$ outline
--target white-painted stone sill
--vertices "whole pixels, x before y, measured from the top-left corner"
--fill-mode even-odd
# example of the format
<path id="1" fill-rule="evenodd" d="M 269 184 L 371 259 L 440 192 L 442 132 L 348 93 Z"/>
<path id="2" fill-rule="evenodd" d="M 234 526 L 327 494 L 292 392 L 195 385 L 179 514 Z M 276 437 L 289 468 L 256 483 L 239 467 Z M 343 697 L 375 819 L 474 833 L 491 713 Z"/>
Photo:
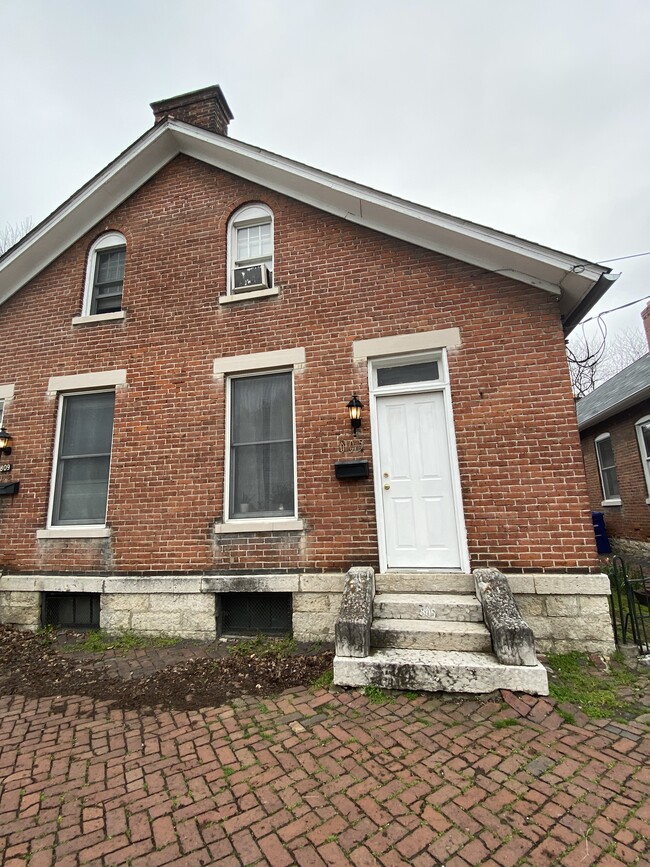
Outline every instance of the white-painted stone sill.
<path id="1" fill-rule="evenodd" d="M 610 499 L 604 500 L 601 502 L 601 506 L 621 506 L 623 501 L 619 498 L 612 498 Z"/>
<path id="2" fill-rule="evenodd" d="M 77 316 L 73 317 L 72 322 L 72 326 L 92 324 L 110 321 L 116 321 L 125 319 L 126 315 L 125 311 L 121 310 L 108 313 Z"/>
<path id="3" fill-rule="evenodd" d="M 37 530 L 37 539 L 60 539 L 77 538 L 81 539 L 88 538 L 105 538 L 111 536 L 111 527 L 59 527 Z"/>
<path id="4" fill-rule="evenodd" d="M 218 301 L 220 305 L 234 303 L 242 301 L 251 300 L 262 298 L 278 296 L 280 287 L 274 287 L 242 293 L 223 295 L 219 296 Z"/>
<path id="5" fill-rule="evenodd" d="M 302 531 L 304 527 L 303 521 L 299 519 L 256 519 L 254 520 L 246 520 L 232 521 L 221 523 L 215 523 L 214 527 L 214 531 L 216 535 L 241 533 L 270 532 L 295 531 Z"/>

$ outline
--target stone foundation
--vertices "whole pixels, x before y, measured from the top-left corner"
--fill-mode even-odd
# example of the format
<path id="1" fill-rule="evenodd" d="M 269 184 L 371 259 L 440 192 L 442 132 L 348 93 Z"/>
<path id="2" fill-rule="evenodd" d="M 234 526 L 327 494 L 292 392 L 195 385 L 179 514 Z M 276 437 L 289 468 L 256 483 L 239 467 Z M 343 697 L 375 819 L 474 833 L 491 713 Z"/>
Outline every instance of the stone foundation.
<path id="1" fill-rule="evenodd" d="M 650 564 L 650 541 L 642 541 L 619 538 L 614 537 L 609 539 L 613 554 L 620 556 L 623 560 L 644 561 Z"/>
<path id="2" fill-rule="evenodd" d="M 614 651 L 615 646 L 609 608 L 610 585 L 607 575 L 541 575 L 507 576 L 521 614 L 533 631 L 537 651 L 543 653 L 562 653 L 574 651 L 596 652 L 608 655 Z"/>
<path id="3" fill-rule="evenodd" d="M 0 590 L 0 623 L 15 626 L 35 632 L 41 625 L 41 596 L 40 592 Z"/>
<path id="4" fill-rule="evenodd" d="M 127 577 L 8 575 L 0 576 L 0 622 L 34 630 L 41 626 L 41 592 L 101 593 L 100 627 L 108 632 L 131 631 L 146 635 L 167 635 L 212 641 L 216 637 L 218 594 L 230 592 L 290 592 L 293 596 L 293 633 L 296 640 L 333 642 L 341 601 L 345 575 L 336 574 L 316 574 L 169 576 Z M 608 605 L 609 581 L 605 575 L 529 575 L 506 576 L 522 615 L 533 631 L 537 650 L 543 653 L 578 650 L 608 654 L 615 649 Z M 447 576 L 452 591 L 453 576 Z"/>

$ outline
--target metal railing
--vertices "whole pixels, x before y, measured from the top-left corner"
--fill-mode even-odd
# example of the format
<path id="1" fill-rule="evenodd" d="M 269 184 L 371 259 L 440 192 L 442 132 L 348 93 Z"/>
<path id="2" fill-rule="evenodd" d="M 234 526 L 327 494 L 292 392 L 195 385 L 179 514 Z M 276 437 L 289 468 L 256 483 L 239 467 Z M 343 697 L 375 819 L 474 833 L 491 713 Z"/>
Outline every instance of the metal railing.
<path id="1" fill-rule="evenodd" d="M 627 564 L 616 555 L 611 562 L 610 577 L 611 590 L 610 609 L 616 645 L 635 644 L 640 654 L 650 654 L 650 568 L 635 564 Z"/>

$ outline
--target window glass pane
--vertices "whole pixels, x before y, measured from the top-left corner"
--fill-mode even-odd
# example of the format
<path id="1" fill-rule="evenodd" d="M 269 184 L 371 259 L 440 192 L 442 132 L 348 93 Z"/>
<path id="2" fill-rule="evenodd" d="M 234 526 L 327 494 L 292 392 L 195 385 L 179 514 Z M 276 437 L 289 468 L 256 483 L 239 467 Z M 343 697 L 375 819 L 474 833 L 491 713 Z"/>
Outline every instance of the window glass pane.
<path id="1" fill-rule="evenodd" d="M 292 419 L 291 376 L 290 372 L 272 375 L 232 380 L 232 444 L 255 443 L 292 439 Z"/>
<path id="2" fill-rule="evenodd" d="M 598 441 L 597 445 L 601 466 L 603 469 L 608 468 L 614 465 L 613 449 L 611 443 L 611 439 L 609 437 Z"/>
<path id="3" fill-rule="evenodd" d="M 241 261 L 271 257 L 272 251 L 271 224 L 267 222 L 263 224 L 254 226 L 242 227 L 237 229 L 237 261 Z"/>
<path id="4" fill-rule="evenodd" d="M 96 283 L 116 282 L 122 282 L 124 277 L 125 255 L 125 249 L 121 248 L 114 250 L 99 252 L 97 256 Z"/>
<path id="5" fill-rule="evenodd" d="M 439 379 L 438 362 L 434 361 L 418 363 L 393 367 L 381 368 L 377 369 L 377 382 L 378 386 L 384 386 L 423 381 L 430 381 Z"/>
<path id="6" fill-rule="evenodd" d="M 233 459 L 234 469 L 231 502 L 231 513 L 233 517 L 249 517 L 271 515 L 294 514 L 293 468 L 293 442 L 258 445 L 244 445 L 233 448 Z"/>
<path id="7" fill-rule="evenodd" d="M 106 457 L 60 459 L 60 494 L 58 516 L 59 521 L 63 523 L 103 523 L 105 519 L 110 458 Z"/>
<path id="8" fill-rule="evenodd" d="M 248 516 L 291 515 L 295 513 L 292 395 L 292 373 L 282 373 L 263 376 L 233 379 L 231 383 L 231 447 L 230 516 L 242 518 Z"/>
<path id="9" fill-rule="evenodd" d="M 641 425 L 641 430 L 643 443 L 645 448 L 645 455 L 646 459 L 650 459 L 650 422 Z M 0 404 L 0 421 L 2 417 L 1 413 L 2 409 Z"/>
<path id="10" fill-rule="evenodd" d="M 112 312 L 121 310 L 126 251 L 125 246 L 109 250 L 97 251 L 96 258 L 95 274 L 90 311 L 91 315 Z"/>
<path id="11" fill-rule="evenodd" d="M 604 499 L 609 499 L 616 498 L 620 496 L 611 438 L 609 436 L 596 442 L 596 448 L 601 475 Z"/>
<path id="12" fill-rule="evenodd" d="M 60 453 L 63 457 L 96 454 L 110 454 L 111 446 L 115 393 L 109 392 L 97 393 L 65 397 L 64 415 Z"/>
<path id="13" fill-rule="evenodd" d="M 86 524 L 105 523 L 115 396 L 112 391 L 79 395 L 64 396 L 55 485 L 54 504 L 52 524 Z"/>
<path id="14" fill-rule="evenodd" d="M 0 399 L 0 428 L 2 425 L 3 417 L 4 405 L 4 401 Z"/>

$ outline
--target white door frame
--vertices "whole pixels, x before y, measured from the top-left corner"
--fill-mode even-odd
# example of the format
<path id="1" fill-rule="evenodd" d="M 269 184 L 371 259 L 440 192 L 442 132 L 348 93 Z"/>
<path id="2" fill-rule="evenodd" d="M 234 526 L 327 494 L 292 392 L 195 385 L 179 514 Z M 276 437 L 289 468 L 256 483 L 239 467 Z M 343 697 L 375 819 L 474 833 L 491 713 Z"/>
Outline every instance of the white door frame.
<path id="1" fill-rule="evenodd" d="M 443 394 L 446 428 L 458 547 L 461 564 L 458 570 L 446 568 L 408 568 L 407 572 L 445 572 L 456 571 L 470 573 L 470 562 L 462 498 L 451 394 L 449 383 L 446 349 L 433 352 L 376 357 L 368 360 L 368 377 L 370 401 L 371 440 L 373 462 L 373 472 L 380 569 L 382 573 L 388 571 L 386 543 L 380 462 L 377 399 L 384 396 L 439 392 Z M 377 387 L 376 382 L 376 372 L 378 368 L 416 363 L 424 361 L 438 361 L 439 380 Z"/>

